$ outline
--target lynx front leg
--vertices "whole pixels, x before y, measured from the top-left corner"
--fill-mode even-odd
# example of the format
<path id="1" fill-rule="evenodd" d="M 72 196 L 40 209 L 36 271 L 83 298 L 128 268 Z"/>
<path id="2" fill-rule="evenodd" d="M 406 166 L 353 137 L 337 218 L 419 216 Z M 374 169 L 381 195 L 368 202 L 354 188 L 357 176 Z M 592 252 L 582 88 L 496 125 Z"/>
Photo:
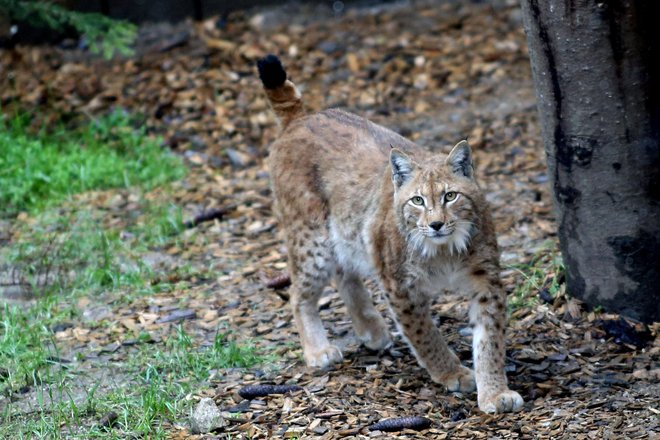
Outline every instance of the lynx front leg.
<path id="1" fill-rule="evenodd" d="M 461 365 L 460 361 L 456 355 L 450 350 L 432 319 L 430 311 L 429 301 L 421 295 L 410 294 L 402 289 L 392 294 L 388 294 L 388 298 L 396 319 L 404 335 L 412 349 L 418 361 L 429 373 L 433 381 L 445 385 L 449 391 L 469 392 L 475 390 L 475 383 L 473 371 Z"/>
<path id="2" fill-rule="evenodd" d="M 505 293 L 499 285 L 499 279 L 487 283 L 482 280 L 476 282 L 477 286 L 481 286 L 471 303 L 470 318 L 473 328 L 473 357 L 475 368 L 479 407 L 482 411 L 490 413 L 515 411 L 521 408 L 524 402 L 521 396 L 508 388 L 505 372 L 505 342 L 506 298 Z M 483 271 L 476 271 L 476 273 L 481 275 Z"/>

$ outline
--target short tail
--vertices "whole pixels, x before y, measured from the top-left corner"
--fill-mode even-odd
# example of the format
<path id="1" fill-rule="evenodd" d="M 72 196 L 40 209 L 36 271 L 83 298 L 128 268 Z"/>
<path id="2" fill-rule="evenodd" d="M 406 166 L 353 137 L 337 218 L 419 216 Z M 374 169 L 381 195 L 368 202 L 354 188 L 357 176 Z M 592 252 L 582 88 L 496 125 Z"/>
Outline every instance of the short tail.
<path id="1" fill-rule="evenodd" d="M 301 93 L 293 83 L 287 79 L 286 73 L 278 57 L 272 54 L 260 59 L 257 63 L 260 78 L 273 110 L 284 126 L 288 125 L 291 121 L 305 114 Z"/>

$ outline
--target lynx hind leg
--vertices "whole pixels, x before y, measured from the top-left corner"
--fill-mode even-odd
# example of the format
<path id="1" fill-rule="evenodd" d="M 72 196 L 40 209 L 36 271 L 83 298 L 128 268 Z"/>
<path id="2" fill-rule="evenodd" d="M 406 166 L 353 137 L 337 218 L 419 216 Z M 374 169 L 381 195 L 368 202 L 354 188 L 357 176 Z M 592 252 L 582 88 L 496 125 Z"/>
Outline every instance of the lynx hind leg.
<path id="1" fill-rule="evenodd" d="M 331 274 L 335 270 L 331 251 L 328 246 L 327 234 L 321 234 L 316 230 L 298 230 L 296 232 L 297 237 L 288 241 L 289 253 L 289 263 L 291 271 L 292 283 L 290 290 L 290 301 L 292 308 L 293 316 L 301 341 L 306 364 L 310 367 L 325 368 L 342 360 L 342 354 L 340 350 L 329 342 L 319 314 L 318 303 L 324 288 L 328 284 Z"/>
<path id="2" fill-rule="evenodd" d="M 338 285 L 338 289 L 349 313 L 356 333 L 358 337 L 365 346 L 373 350 L 380 350 L 388 346 L 391 341 L 389 330 L 387 324 L 378 310 L 374 306 L 371 293 L 366 289 L 361 280 L 357 275 L 339 270 L 337 274 Z"/>

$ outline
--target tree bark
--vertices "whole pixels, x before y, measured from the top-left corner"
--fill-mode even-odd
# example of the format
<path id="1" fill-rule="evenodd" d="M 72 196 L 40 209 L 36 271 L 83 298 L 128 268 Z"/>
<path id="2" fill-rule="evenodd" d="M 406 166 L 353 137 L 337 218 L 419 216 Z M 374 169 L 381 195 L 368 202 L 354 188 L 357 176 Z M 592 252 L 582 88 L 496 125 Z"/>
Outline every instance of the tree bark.
<path id="1" fill-rule="evenodd" d="M 568 292 L 593 307 L 598 306 L 643 321 L 660 321 L 660 72 L 657 66 L 660 60 L 660 2 L 656 0 L 521 0 L 550 178 L 553 187 L 559 228 L 559 237 L 566 270 Z"/>

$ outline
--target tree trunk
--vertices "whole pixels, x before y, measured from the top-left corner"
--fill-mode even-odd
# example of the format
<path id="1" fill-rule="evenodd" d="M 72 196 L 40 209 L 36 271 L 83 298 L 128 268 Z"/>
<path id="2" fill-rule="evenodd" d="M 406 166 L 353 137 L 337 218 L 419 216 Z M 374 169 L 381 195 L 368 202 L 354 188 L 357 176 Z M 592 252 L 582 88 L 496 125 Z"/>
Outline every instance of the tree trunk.
<path id="1" fill-rule="evenodd" d="M 521 0 L 525 30 L 527 35 L 549 172 L 554 192 L 561 248 L 566 268 L 568 292 L 593 307 L 598 306 L 642 321 L 660 321 L 660 71 L 657 66 L 660 61 L 660 0 Z"/>

